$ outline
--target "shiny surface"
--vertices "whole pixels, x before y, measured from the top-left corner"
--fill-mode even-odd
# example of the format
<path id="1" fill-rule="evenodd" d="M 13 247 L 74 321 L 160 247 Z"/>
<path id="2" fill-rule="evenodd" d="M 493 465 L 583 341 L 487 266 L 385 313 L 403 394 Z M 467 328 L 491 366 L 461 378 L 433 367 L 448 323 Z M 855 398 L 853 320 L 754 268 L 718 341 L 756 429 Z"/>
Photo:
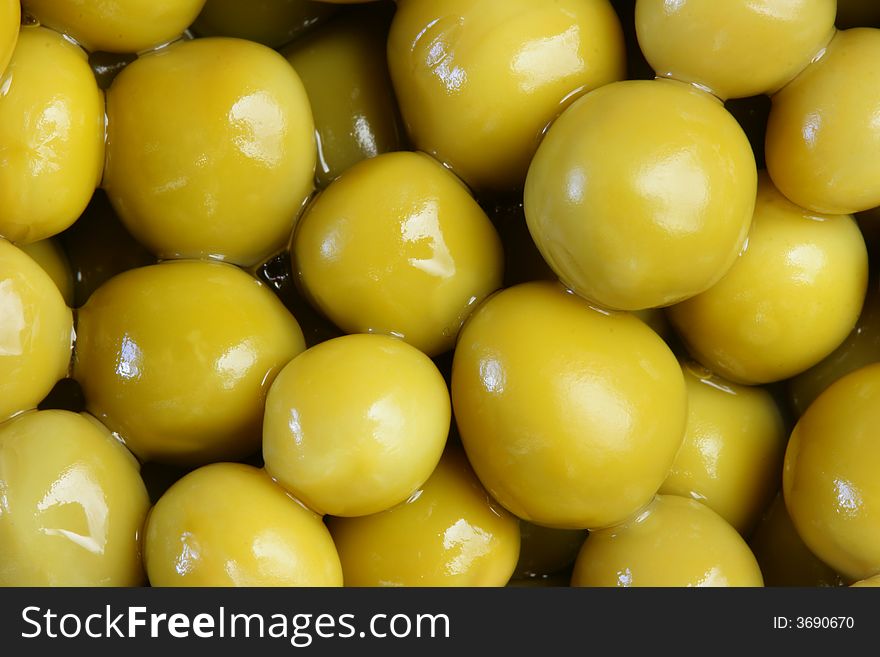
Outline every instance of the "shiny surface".
<path id="1" fill-rule="evenodd" d="M 263 434 L 263 453 L 267 472 L 308 507 L 322 514 L 357 516 L 380 512 L 406 500 L 430 476 L 442 454 L 450 426 L 450 400 L 444 379 L 431 360 L 420 351 L 396 338 L 380 335 L 351 335 L 324 342 L 300 354 L 280 372 L 267 395 Z"/>
<path id="2" fill-rule="evenodd" d="M 205 0 L 63 0 L 22 0 L 23 9 L 42 23 L 72 37 L 89 51 L 130 52 L 139 52 L 175 39 L 191 24 L 201 10 Z"/>
<path id="3" fill-rule="evenodd" d="M 133 62 L 118 75 L 107 93 L 108 129 L 108 158 L 103 186 L 121 219 L 133 235 L 160 257 L 213 257 L 251 266 L 279 251 L 288 240 L 298 211 L 312 190 L 315 161 L 314 126 L 307 96 L 296 73 L 279 54 L 259 44 L 242 40 L 216 37 L 178 43 Z"/>
<path id="4" fill-rule="evenodd" d="M 636 4 L 636 25 L 641 49 L 658 76 L 696 83 L 711 89 L 721 98 L 747 97 L 776 91 L 799 74 L 830 41 L 834 32 L 836 0 L 729 0 L 722 2 L 714 0 L 638 0 Z"/>
<path id="5" fill-rule="evenodd" d="M 591 533 L 578 556 L 571 582 L 572 586 L 603 587 L 759 587 L 763 585 L 762 574 L 752 552 L 736 531 L 711 509 L 694 500 L 671 495 L 659 495 L 650 506 L 633 519 L 619 526 Z"/>
<path id="6" fill-rule="evenodd" d="M 705 291 L 721 278 L 732 265 L 745 240 L 753 210 L 756 175 L 753 155 L 742 129 L 717 100 L 689 86 L 666 80 L 620 82 L 606 86 L 579 99 L 554 123 L 533 160 L 525 187 L 525 211 L 531 233 L 546 261 L 570 288 L 605 307 L 632 310 L 668 305 Z"/>
<path id="7" fill-rule="evenodd" d="M 563 571 L 574 563 L 579 550 L 587 536 L 587 530 L 568 530 L 543 527 L 526 521 L 521 521 L 521 546 L 519 559 L 515 573 L 515 577 L 535 580 L 548 578 Z"/>
<path id="8" fill-rule="evenodd" d="M 798 422 L 791 436 L 786 453 L 783 477 L 785 502 L 797 531 L 808 547 L 822 560 L 850 579 L 862 579 L 880 573 L 880 479 L 876 476 L 880 465 L 880 442 L 876 438 L 880 417 L 880 363 L 859 369 L 834 383 L 817 398 Z"/>
<path id="9" fill-rule="evenodd" d="M 328 518 L 328 525 L 339 552 L 346 586 L 504 586 L 514 572 L 520 547 L 520 533 L 517 519 L 505 511 L 486 493 L 458 448 L 450 448 L 444 455 L 431 477 L 405 503 L 378 514 L 354 518 Z"/>
<path id="10" fill-rule="evenodd" d="M 74 307 L 81 307 L 95 290 L 102 284 L 117 274 L 127 270 L 156 263 L 156 258 L 134 239 L 120 222 L 103 191 L 97 190 L 83 213 L 71 227 L 59 236 L 68 256 L 74 279 Z"/>
<path id="11" fill-rule="evenodd" d="M 20 27 L 20 4 L 19 0 L 0 0 L 0 76 L 2 76 L 8 64 L 14 50 L 17 40 Z"/>
<path id="12" fill-rule="evenodd" d="M 880 122 L 876 119 L 880 111 L 880 75 L 876 66 L 880 53 L 880 30 L 861 28 L 838 32 L 822 58 L 774 97 L 767 129 L 766 146 L 767 168 L 775 184 L 793 202 L 810 210 L 831 214 L 845 214 L 869 209 L 880 205 Z"/>
<path id="13" fill-rule="evenodd" d="M 201 36 L 224 36 L 248 39 L 274 48 L 282 46 L 331 15 L 335 11 L 324 3 L 305 0 L 252 0 L 245 2 L 238 0 L 208 0 L 191 28 Z"/>
<path id="14" fill-rule="evenodd" d="M 72 315 L 51 277 L 31 258 L 7 241 L 0 239 L 0 422 L 21 411 L 34 408 L 52 388 L 67 372 L 70 359 L 73 326 Z"/>
<path id="15" fill-rule="evenodd" d="M 864 306 L 854 329 L 839 347 L 819 363 L 789 381 L 788 388 L 793 408 L 798 415 L 803 414 L 816 397 L 831 384 L 843 376 L 865 365 L 880 361 L 880 287 L 875 277 L 870 286 Z"/>
<path id="16" fill-rule="evenodd" d="M 761 177 L 753 222 L 746 248 L 727 275 L 708 291 L 669 309 L 668 316 L 693 356 L 705 366 L 730 380 L 742 383 L 766 383 L 794 376 L 819 362 L 841 344 L 857 321 L 866 293 L 868 258 L 863 238 L 852 216 L 818 215 L 793 205 L 778 192 L 766 176 Z"/>
<path id="17" fill-rule="evenodd" d="M 74 282 L 70 264 L 65 253 L 57 239 L 46 239 L 19 247 L 38 264 L 50 276 L 61 294 L 66 306 L 73 307 Z"/>
<path id="18" fill-rule="evenodd" d="M 403 146 L 401 129 L 398 125 L 397 110 L 385 59 L 385 45 L 389 19 L 386 11 L 374 11 L 371 6 L 368 11 L 355 11 L 330 22 L 291 44 L 283 53 L 300 76 L 307 92 L 315 120 L 318 149 L 317 184 L 323 188 L 353 164 L 381 153 L 400 150 Z"/>
<path id="19" fill-rule="evenodd" d="M 455 351 L 452 380 L 453 409 L 463 444 L 473 467 L 491 495 L 520 518 L 559 528 L 596 528 L 618 524 L 647 504 L 665 479 L 682 442 L 686 417 L 686 393 L 681 369 L 670 350 L 654 332 L 630 314 L 601 312 L 553 283 L 541 282 L 520 285 L 496 294 L 476 311 L 464 328 Z"/>
<path id="20" fill-rule="evenodd" d="M 0 236 L 15 242 L 29 243 L 57 234 L 73 223 L 84 209 L 101 178 L 104 153 L 104 103 L 84 52 L 52 30 L 39 27 L 23 27 L 15 51 L 6 72 L 0 76 L 0 197 L 3 209 L 0 219 Z"/>
<path id="21" fill-rule="evenodd" d="M 617 17 L 607 0 L 444 0 L 407 0 L 399 3 L 388 41 L 389 67 L 404 121 L 415 146 L 447 164 L 474 189 L 508 189 L 521 187 L 544 128 L 580 93 L 625 77 L 624 37 Z"/>
<path id="22" fill-rule="evenodd" d="M 841 577 L 831 568 L 818 559 L 803 542 L 789 517 L 782 494 L 779 493 L 749 540 L 750 545 L 761 568 L 766 586 L 834 587 L 844 585 Z"/>
<path id="23" fill-rule="evenodd" d="M 856 582 L 851 585 L 853 587 L 880 587 L 880 575 L 875 575 L 875 576 L 861 580 Z"/>
<path id="24" fill-rule="evenodd" d="M 187 261 L 170 262 L 128 271 L 113 278 L 96 291 L 78 313 L 77 336 L 74 376 L 82 385 L 89 410 L 121 436 L 130 449 L 143 460 L 196 465 L 216 460 L 241 458 L 259 450 L 265 396 L 275 376 L 286 363 L 304 349 L 303 337 L 296 321 L 267 287 L 232 265 Z"/>
<path id="25" fill-rule="evenodd" d="M 302 506 L 273 482 L 264 471 L 239 463 L 220 463 L 202 467 L 187 475 L 170 487 L 152 509 L 145 530 L 145 564 L 151 585 L 159 587 L 180 586 L 342 586 L 342 575 L 338 555 L 330 536 L 320 517 Z"/>
<path id="26" fill-rule="evenodd" d="M 88 416 L 61 411 L 37 411 L 24 414 L 0 426 L 0 493 L 0 586 L 137 586 L 145 582 L 140 552 L 141 527 L 149 507 L 149 500 L 135 460 L 100 423 Z"/>
<path id="27" fill-rule="evenodd" d="M 691 362 L 682 365 L 688 396 L 688 417 L 684 440 L 670 473 L 660 489 L 660 493 L 693 498 L 709 506 L 744 536 L 748 536 L 781 484 L 780 475 L 788 434 L 781 414 L 772 395 L 767 390 L 734 384 Z"/>
<path id="28" fill-rule="evenodd" d="M 317 197 L 300 221 L 291 248 L 298 274 L 308 296 L 331 320 L 348 333 L 369 332 L 395 334 L 432 356 L 452 348 L 460 327 L 475 305 L 502 284 L 503 256 L 500 241 L 487 217 L 457 178 L 425 154 L 402 152 L 382 155 L 355 165 Z"/>

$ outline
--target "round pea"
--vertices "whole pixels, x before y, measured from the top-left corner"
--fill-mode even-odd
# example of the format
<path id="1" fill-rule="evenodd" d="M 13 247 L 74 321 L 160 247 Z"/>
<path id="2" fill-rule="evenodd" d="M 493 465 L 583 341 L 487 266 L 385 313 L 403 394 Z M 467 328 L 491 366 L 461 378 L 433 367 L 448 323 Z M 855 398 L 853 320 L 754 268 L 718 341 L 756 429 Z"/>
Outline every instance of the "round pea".
<path id="1" fill-rule="evenodd" d="M 404 141 L 401 128 L 398 124 L 398 113 L 387 69 L 385 50 L 389 19 L 386 11 L 377 11 L 370 7 L 337 18 L 290 44 L 283 53 L 302 79 L 314 114 L 318 148 L 317 185 L 324 187 L 357 162 L 387 152 L 401 150 Z"/>
<path id="2" fill-rule="evenodd" d="M 455 176 L 431 158 L 421 153 L 400 152 L 383 154 L 356 164 L 327 188 L 310 205 L 298 225 L 292 243 L 293 263 L 304 289 L 313 303 L 346 333 L 374 332 L 395 335 L 432 356 L 451 349 L 463 322 L 478 303 L 501 285 L 503 261 L 501 243 L 490 221 L 462 183 Z"/>
<path id="3" fill-rule="evenodd" d="M 219 463 L 202 467 L 184 476 L 166 491 L 151 510 L 144 532 L 144 560 L 150 584 L 157 587 L 184 586 L 342 586 L 342 573 L 336 548 L 320 516 L 304 507 L 273 482 L 264 471 L 239 463 Z"/>
<path id="4" fill-rule="evenodd" d="M 40 23 L 70 36 L 89 51 L 101 51 L 131 53 L 143 51 L 166 43 L 179 37 L 193 21 L 201 10 L 206 0 L 102 0 L 98 2 L 84 1 L 22 0 L 22 6 L 26 13 L 37 19 Z"/>
<path id="5" fill-rule="evenodd" d="M 635 517 L 618 526 L 590 533 L 579 553 L 571 580 L 572 586 L 611 587 L 763 587 L 762 573 L 753 554 L 741 536 L 710 508 L 694 500 L 672 495 L 661 495 Z"/>
<path id="6" fill-rule="evenodd" d="M 734 384 L 691 362 L 685 362 L 682 367 L 688 394 L 688 417 L 684 440 L 670 473 L 658 492 L 696 499 L 713 509 L 744 536 L 748 536 L 781 484 L 780 475 L 788 434 L 775 400 L 767 390 Z"/>
<path id="7" fill-rule="evenodd" d="M 126 271 L 102 285 L 79 311 L 73 376 L 82 385 L 88 410 L 119 434 L 138 458 L 175 464 L 200 465 L 211 461 L 242 458 L 259 450 L 265 397 L 274 378 L 284 365 L 304 349 L 303 335 L 295 319 L 267 287 L 236 267 L 226 264 L 195 261 L 174 261 Z"/>
<path id="8" fill-rule="evenodd" d="M 147 492 L 139 473 L 139 464 L 107 429 L 92 417 L 58 410 L 28 412 L 0 425 L 0 488 L 3 492 L 0 519 L 0 586 L 139 586 L 144 580 L 139 536 L 149 507 Z"/>
<path id="9" fill-rule="evenodd" d="M 735 382 L 751 384 L 779 381 L 798 374 L 818 363 L 842 343 L 856 324 L 866 293 L 868 273 L 868 259 L 863 237 L 851 216 L 822 215 L 797 207 L 780 194 L 766 176 L 762 176 L 747 246 L 728 273 L 713 288 L 668 309 L 668 317 L 692 355 L 709 369 Z"/>
<path id="10" fill-rule="evenodd" d="M 379 335 L 350 335 L 323 342 L 297 356 L 279 373 L 268 393 L 263 431 L 263 452 L 267 472 L 295 496 L 319 513 L 341 516 L 365 515 L 380 512 L 406 500 L 430 475 L 441 457 L 450 425 L 450 400 L 444 379 L 433 362 L 419 350 L 394 337 Z"/>
<path id="11" fill-rule="evenodd" d="M 668 305 L 701 293 L 718 281 L 732 266 L 746 239 L 753 209 L 757 175 L 752 151 L 741 128 L 718 100 L 688 85 L 667 80 L 615 82 L 585 95 L 565 111 L 551 127 L 530 166 L 525 189 L 525 213 L 533 239 L 549 265 L 571 290 L 607 308 L 635 310 Z"/>
<path id="12" fill-rule="evenodd" d="M 834 35 L 836 0 L 788 0 L 784 2 L 755 2 L 751 0 L 728 0 L 722 3 L 715 0 L 636 0 L 636 24 L 640 47 L 658 75 L 705 86 L 723 99 L 745 97 L 774 92 L 793 79 L 817 57 Z"/>
<path id="13" fill-rule="evenodd" d="M 876 85 L 876 62 L 880 56 L 880 29 L 855 28 L 838 32 L 820 59 L 774 96 L 767 127 L 766 158 L 768 172 L 779 190 L 795 204 L 815 212 L 829 214 L 846 214 L 870 209 L 880 205 L 880 124 L 875 119 L 880 103 L 880 85 Z"/>
<path id="14" fill-rule="evenodd" d="M 137 59 L 118 74 L 107 93 L 108 139 L 107 168 L 102 185 L 120 218 L 133 235 L 160 258 L 214 258 L 248 266 L 256 265 L 281 250 L 288 241 L 299 210 L 312 192 L 316 157 L 314 127 L 308 99 L 296 72 L 279 54 L 262 45 L 239 39 L 212 37 L 178 43 Z"/>
<path id="15" fill-rule="evenodd" d="M 3 146 L 0 174 L 0 197 L 3 201 L 3 210 L 0 216 L 0 236 L 18 243 L 28 243 L 41 240 L 59 233 L 74 223 L 85 208 L 101 178 L 104 162 L 104 101 L 88 63 L 85 52 L 54 31 L 43 27 L 23 27 L 7 70 L 0 83 L 0 142 Z"/>
<path id="16" fill-rule="evenodd" d="M 817 556 L 849 579 L 863 579 L 880 573 L 880 527 L 875 519 L 880 511 L 880 479 L 876 476 L 880 463 L 880 444 L 875 438 L 880 415 L 880 364 L 872 364 L 855 371 L 835 382 L 818 397 L 799 420 L 788 443 L 783 472 L 783 488 L 786 506 L 801 538 Z"/>
<path id="17" fill-rule="evenodd" d="M 514 572 L 520 548 L 520 533 L 517 519 L 500 507 L 483 489 L 460 450 L 453 447 L 446 452 L 429 479 L 403 503 L 381 513 L 353 518 L 328 518 L 328 525 L 339 552 L 346 586 L 505 586 Z"/>
<path id="18" fill-rule="evenodd" d="M 0 239 L 0 422 L 21 411 L 35 408 L 69 369 L 73 334 L 73 317 L 54 281 L 37 263 L 22 251 L 5 240 Z"/>
<path id="19" fill-rule="evenodd" d="M 552 282 L 535 282 L 508 288 L 487 300 L 468 321 L 458 341 L 452 369 L 452 394 L 454 414 L 468 458 L 488 491 L 509 510 L 525 520 L 552 527 L 575 529 L 607 527 L 623 521 L 650 501 L 667 476 L 683 440 L 686 418 L 686 392 L 682 371 L 671 351 L 657 334 L 634 316 L 597 310 Z"/>
<path id="20" fill-rule="evenodd" d="M 625 76 L 624 41 L 618 17 L 607 0 L 448 0 L 403 0 L 398 4 L 388 41 L 388 63 L 401 112 L 413 144 L 449 166 L 475 190 L 504 190 L 521 189 L 531 159 L 547 125 L 579 95 Z"/>

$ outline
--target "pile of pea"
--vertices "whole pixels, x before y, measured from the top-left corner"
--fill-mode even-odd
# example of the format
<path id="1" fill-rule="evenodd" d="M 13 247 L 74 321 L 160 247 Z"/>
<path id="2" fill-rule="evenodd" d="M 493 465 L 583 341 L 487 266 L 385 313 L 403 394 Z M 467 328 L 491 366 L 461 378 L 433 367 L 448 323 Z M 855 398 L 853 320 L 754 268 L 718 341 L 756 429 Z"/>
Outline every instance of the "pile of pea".
<path id="1" fill-rule="evenodd" d="M 0 586 L 489 586 L 522 585 L 641 586 L 880 585 L 880 290 L 875 272 L 880 196 L 880 4 L 871 0 L 259 0 L 0 0 Z"/>

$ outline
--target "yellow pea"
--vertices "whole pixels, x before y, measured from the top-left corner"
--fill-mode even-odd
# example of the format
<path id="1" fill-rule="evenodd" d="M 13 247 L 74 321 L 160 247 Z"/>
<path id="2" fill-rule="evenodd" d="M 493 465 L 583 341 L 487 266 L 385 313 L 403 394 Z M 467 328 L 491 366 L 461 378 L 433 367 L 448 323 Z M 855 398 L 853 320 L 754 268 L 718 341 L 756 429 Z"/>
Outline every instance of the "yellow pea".
<path id="1" fill-rule="evenodd" d="M 822 560 L 849 579 L 862 579 L 880 574 L 880 525 L 875 521 L 880 509 L 880 479 L 876 476 L 880 463 L 880 443 L 874 438 L 880 418 L 880 364 L 872 364 L 857 370 L 838 380 L 817 397 L 797 423 L 787 446 L 783 475 L 783 488 L 786 506 L 798 533 L 809 548 Z"/>
<path id="2" fill-rule="evenodd" d="M 267 472 L 302 502 L 321 514 L 356 516 L 380 512 L 406 500 L 430 476 L 442 454 L 450 424 L 450 403 L 445 381 L 433 362 L 419 350 L 394 337 L 379 335 L 349 335 L 321 343 L 297 356 L 280 372 L 268 393 L 263 431 L 263 454 Z"/>
<path id="3" fill-rule="evenodd" d="M 829 42 L 834 34 L 836 0 L 789 0 L 785 2 L 756 2 L 749 0 L 679 0 L 673 3 L 663 0 L 638 0 L 636 4 L 636 24 L 640 47 L 658 76 L 699 84 L 708 88 L 723 99 L 753 96 L 778 90 L 804 70 Z"/>
<path id="4" fill-rule="evenodd" d="M 652 504 L 634 518 L 619 526 L 591 533 L 579 553 L 572 578 L 572 586 L 603 587 L 759 587 L 763 586 L 762 574 L 753 554 L 741 536 L 710 508 L 694 500 L 672 495 L 656 496 Z"/>
<path id="5" fill-rule="evenodd" d="M 596 310 L 578 297 L 547 281 L 519 285 L 496 294 L 477 309 L 460 335 L 452 366 L 452 394 L 454 414 L 470 462 L 491 495 L 520 518 L 551 527 L 578 529 L 607 527 L 621 522 L 649 503 L 669 472 L 684 435 L 686 416 L 686 392 L 682 372 L 673 354 L 658 335 L 632 315 Z"/>
<path id="6" fill-rule="evenodd" d="M 520 537 L 517 519 L 500 507 L 483 489 L 460 450 L 453 448 L 446 452 L 431 477 L 404 503 L 377 514 L 351 518 L 328 518 L 328 525 L 339 552 L 346 586 L 504 586 L 513 574 L 519 553 Z"/>
<path id="7" fill-rule="evenodd" d="M 0 426 L 0 488 L 3 492 L 0 519 L 0 586 L 139 586 L 144 579 L 140 547 L 143 524 L 150 502 L 135 459 L 98 421 L 88 415 L 53 410 L 24 413 Z"/>
<path id="8" fill-rule="evenodd" d="M 284 365 L 304 349 L 303 336 L 295 319 L 267 287 L 236 267 L 227 264 L 196 261 L 173 261 L 123 272 L 98 288 L 78 313 L 74 378 L 82 385 L 88 410 L 119 434 L 138 458 L 175 464 L 198 465 L 217 460 L 242 458 L 259 450 L 265 397 L 274 378 Z"/>
<path id="9" fill-rule="evenodd" d="M 682 367 L 688 394 L 688 420 L 683 443 L 669 475 L 660 488 L 660 493 L 693 498 L 709 506 L 744 536 L 748 536 L 781 484 L 780 474 L 788 435 L 779 409 L 772 395 L 764 389 L 733 384 L 693 363 L 685 362 Z"/>
<path id="10" fill-rule="evenodd" d="M 795 206 L 780 193 L 766 176 L 762 176 L 747 246 L 728 273 L 710 289 L 669 309 L 668 317 L 692 355 L 709 369 L 734 382 L 753 384 L 774 382 L 797 375 L 822 360 L 843 342 L 856 324 L 865 297 L 868 273 L 868 257 L 863 239 L 853 217 L 817 214 Z"/>
<path id="11" fill-rule="evenodd" d="M 742 129 L 717 99 L 686 84 L 665 80 L 615 82 L 587 94 L 570 106 L 552 125 L 529 168 L 525 191 L 525 212 L 531 234 L 548 264 L 568 287 L 588 299 L 611 309 L 636 310 L 669 305 L 707 290 L 731 268 L 745 241 L 754 206 L 756 175 L 754 157 Z"/>
<path id="12" fill-rule="evenodd" d="M 135 53 L 166 43 L 180 36 L 199 14 L 206 0 L 103 0 L 96 2 L 81 0 L 58 2 L 54 0 L 22 0 L 22 8 L 42 24 L 69 35 L 89 51 L 99 51 Z"/>
<path id="13" fill-rule="evenodd" d="M 218 463 L 202 467 L 186 475 L 170 487 L 151 510 L 145 529 L 144 560 L 150 584 L 157 587 L 184 586 L 342 586 L 342 574 L 336 548 L 320 516 L 304 507 L 273 482 L 264 471 L 241 463 Z"/>
<path id="14" fill-rule="evenodd" d="M 35 408 L 57 382 L 65 376 L 70 365 L 73 328 L 72 313 L 65 303 L 57 286 L 40 265 L 15 246 L 0 238 L 0 422 L 21 411 Z"/>
<path id="15" fill-rule="evenodd" d="M 312 191 L 315 166 L 315 137 L 311 109 L 300 79 L 283 57 L 265 46 L 240 39 L 209 37 L 175 44 L 137 59 L 116 77 L 107 93 L 108 137 L 107 169 L 102 185 L 124 224 L 138 240 L 161 258 L 215 258 L 247 266 L 255 265 L 281 250 L 287 242 L 299 210 Z"/>
<path id="16" fill-rule="evenodd" d="M 398 112 L 386 64 L 385 45 L 389 19 L 386 11 L 375 11 L 371 7 L 364 11 L 355 11 L 330 22 L 290 44 L 283 52 L 302 80 L 308 95 L 315 120 L 318 150 L 317 183 L 323 188 L 355 163 L 382 153 L 400 150 L 403 146 L 402 131 L 398 124 Z"/>
<path id="17" fill-rule="evenodd" d="M 838 32 L 820 59 L 773 97 L 766 138 L 766 159 L 768 172 L 779 190 L 793 202 L 815 212 L 829 214 L 848 214 L 880 206 L 880 124 L 875 119 L 876 109 L 880 103 L 880 85 L 876 84 L 876 62 L 880 54 L 880 29 L 855 28 Z"/>
<path id="18" fill-rule="evenodd" d="M 545 127 L 580 94 L 625 76 L 624 41 L 618 17 L 607 0 L 446 0 L 404 0 L 399 2 L 388 40 L 388 60 L 393 83 L 407 129 L 415 146 L 447 164 L 475 190 L 503 190 L 520 188 Z"/>
<path id="19" fill-rule="evenodd" d="M 432 356 L 451 349 L 462 324 L 476 304 L 501 285 L 503 257 L 500 241 L 490 221 L 466 188 L 454 175 L 428 156 L 419 153 L 399 152 L 385 154 L 357 163 L 312 201 L 297 227 L 291 249 L 297 273 L 308 296 L 337 326 L 349 333 L 375 332 L 395 335 Z"/>
<path id="20" fill-rule="evenodd" d="M 3 210 L 0 216 L 0 236 L 17 243 L 29 243 L 55 235 L 74 223 L 85 208 L 101 178 L 104 161 L 104 100 L 89 66 L 85 52 L 51 29 L 30 26 L 22 28 L 11 60 L 5 73 L 0 76 L 0 170 L 0 196 L 3 200 Z"/>

